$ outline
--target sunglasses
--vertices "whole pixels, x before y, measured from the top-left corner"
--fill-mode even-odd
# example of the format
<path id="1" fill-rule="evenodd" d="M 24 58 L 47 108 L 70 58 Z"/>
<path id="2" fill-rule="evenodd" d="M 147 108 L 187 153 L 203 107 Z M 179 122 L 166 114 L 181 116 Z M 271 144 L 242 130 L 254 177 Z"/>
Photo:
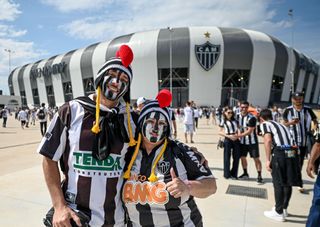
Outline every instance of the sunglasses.
<path id="1" fill-rule="evenodd" d="M 227 112 L 227 114 L 233 114 L 233 112 Z"/>

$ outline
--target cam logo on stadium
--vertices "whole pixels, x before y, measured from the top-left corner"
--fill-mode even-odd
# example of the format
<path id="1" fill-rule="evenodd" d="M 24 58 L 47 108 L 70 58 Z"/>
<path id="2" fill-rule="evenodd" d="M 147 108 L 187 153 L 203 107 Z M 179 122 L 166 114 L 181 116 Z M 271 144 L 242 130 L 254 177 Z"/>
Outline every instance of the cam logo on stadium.
<path id="1" fill-rule="evenodd" d="M 200 65 L 207 71 L 208 71 L 214 66 L 218 59 L 220 54 L 220 45 L 216 45 L 212 44 L 208 41 L 207 42 L 201 45 L 195 45 L 195 51 L 196 57 Z"/>

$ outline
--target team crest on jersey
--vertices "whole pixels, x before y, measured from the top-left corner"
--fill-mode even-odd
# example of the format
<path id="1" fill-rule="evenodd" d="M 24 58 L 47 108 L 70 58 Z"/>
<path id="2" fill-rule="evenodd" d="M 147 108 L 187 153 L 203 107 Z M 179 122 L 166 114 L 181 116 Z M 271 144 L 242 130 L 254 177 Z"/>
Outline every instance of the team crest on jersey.
<path id="1" fill-rule="evenodd" d="M 207 71 L 208 71 L 215 65 L 218 60 L 220 53 L 220 45 L 216 45 L 212 44 L 208 41 L 207 42 L 201 45 L 195 45 L 195 54 L 198 61 L 201 66 Z"/>
<path id="2" fill-rule="evenodd" d="M 48 132 L 46 132 L 44 136 L 46 139 L 46 140 L 50 140 L 52 136 L 52 134 Z"/>
<path id="3" fill-rule="evenodd" d="M 165 161 L 160 161 L 157 165 L 157 170 L 160 174 L 164 175 L 168 173 L 170 168 L 170 163 Z"/>

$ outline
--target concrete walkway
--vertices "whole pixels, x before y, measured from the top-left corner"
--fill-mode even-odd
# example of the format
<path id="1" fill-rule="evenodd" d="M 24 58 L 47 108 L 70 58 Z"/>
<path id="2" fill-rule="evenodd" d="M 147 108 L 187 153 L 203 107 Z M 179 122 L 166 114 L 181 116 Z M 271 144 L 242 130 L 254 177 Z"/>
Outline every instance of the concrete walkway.
<path id="1" fill-rule="evenodd" d="M 223 150 L 217 150 L 216 145 L 218 138 L 218 127 L 211 124 L 208 126 L 206 120 L 202 119 L 199 123 L 199 128 L 194 136 L 195 146 L 205 155 L 209 162 L 209 165 L 217 179 L 218 190 L 216 194 L 206 199 L 197 199 L 197 203 L 203 216 L 204 222 L 204 226 L 209 227 L 213 226 L 218 227 L 260 227 L 275 226 L 290 227 L 305 226 L 306 219 L 308 214 L 313 194 L 312 192 L 314 181 L 307 177 L 305 172 L 306 160 L 304 165 L 303 176 L 306 192 L 302 194 L 294 187 L 292 197 L 288 210 L 290 216 L 285 223 L 279 223 L 268 219 L 263 216 L 263 212 L 270 209 L 274 206 L 273 189 L 270 174 L 266 172 L 264 163 L 265 158 L 263 144 L 260 144 L 260 151 L 263 167 L 262 175 L 266 183 L 262 185 L 257 185 L 255 181 L 257 174 L 252 160 L 248 159 L 248 169 L 251 179 L 247 181 L 231 180 L 226 180 L 222 177 L 223 171 Z M 46 212 L 50 207 L 51 201 L 45 184 L 41 166 L 42 157 L 36 153 L 37 146 L 41 139 L 39 127 L 39 123 L 24 130 L 20 128 L 19 122 L 10 117 L 7 128 L 0 128 L 0 158 L 1 162 L 0 169 L 0 227 L 14 226 L 15 227 L 38 227 L 42 226 L 42 219 Z M 268 199 L 262 199 L 235 195 L 225 194 L 229 185 L 236 185 L 266 189 L 268 195 Z M 183 143 L 184 139 L 182 125 L 178 120 L 178 137 Z M 239 168 L 239 174 L 243 173 Z"/>

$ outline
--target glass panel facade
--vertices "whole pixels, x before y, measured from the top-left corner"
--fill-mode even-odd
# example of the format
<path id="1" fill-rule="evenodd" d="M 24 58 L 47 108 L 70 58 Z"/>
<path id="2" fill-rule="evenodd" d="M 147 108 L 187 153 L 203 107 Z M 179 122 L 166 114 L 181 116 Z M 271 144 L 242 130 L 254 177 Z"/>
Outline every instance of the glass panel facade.
<path id="1" fill-rule="evenodd" d="M 85 78 L 87 79 L 83 79 L 83 83 L 85 94 L 86 96 L 91 94 L 95 92 L 94 83 L 93 78 Z"/>
<path id="2" fill-rule="evenodd" d="M 247 100 L 248 90 L 250 75 L 250 70 L 230 69 L 224 69 L 223 72 L 222 90 L 221 99 L 221 103 L 223 106 L 230 105 L 231 101 L 234 103 L 234 101 L 239 100 Z"/>
<path id="3" fill-rule="evenodd" d="M 172 93 L 173 97 L 172 102 L 172 107 L 183 107 L 188 100 L 189 96 L 189 75 L 188 68 L 172 68 Z M 158 87 L 159 91 L 164 88 L 170 90 L 170 68 L 164 68 L 158 70 Z"/>
<path id="4" fill-rule="evenodd" d="M 66 82 L 64 83 L 63 84 L 63 90 L 64 94 L 65 102 L 67 102 L 73 99 L 72 86 L 71 82 Z"/>

